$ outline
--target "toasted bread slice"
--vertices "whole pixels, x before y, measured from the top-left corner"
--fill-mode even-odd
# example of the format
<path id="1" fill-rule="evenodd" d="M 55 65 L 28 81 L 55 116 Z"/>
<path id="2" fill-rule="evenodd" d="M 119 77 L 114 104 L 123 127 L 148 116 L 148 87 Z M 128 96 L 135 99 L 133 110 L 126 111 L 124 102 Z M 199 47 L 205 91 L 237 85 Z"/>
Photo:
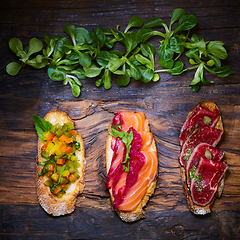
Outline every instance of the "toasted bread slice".
<path id="1" fill-rule="evenodd" d="M 75 210 L 75 206 L 76 198 L 78 194 L 82 193 L 84 186 L 85 159 L 85 154 L 83 141 L 81 135 L 77 133 L 76 139 L 80 144 L 80 151 L 76 151 L 76 155 L 80 164 L 80 166 L 77 173 L 79 174 L 80 178 L 69 186 L 65 194 L 60 198 L 57 197 L 52 194 L 49 187 L 45 185 L 46 176 L 38 176 L 43 168 L 37 164 L 36 171 L 36 176 L 37 194 L 39 203 L 46 212 L 54 216 L 58 216 L 68 214 Z M 63 112 L 59 111 L 51 111 L 43 118 L 53 124 L 58 124 L 62 125 L 67 122 L 75 123 Z M 37 162 L 43 162 L 41 155 L 41 147 L 43 146 L 43 142 L 38 138 Z"/>
<path id="2" fill-rule="evenodd" d="M 153 181 L 150 184 L 144 196 L 139 204 L 136 208 L 135 210 L 128 212 L 122 211 L 115 209 L 114 209 L 117 214 L 121 219 L 122 220 L 126 222 L 132 222 L 142 219 L 140 218 L 145 218 L 145 214 L 143 210 L 143 208 L 147 203 L 151 195 L 153 194 L 156 187 L 157 179 L 157 170 Z M 112 136 L 108 134 L 106 144 L 106 169 L 108 174 L 110 168 L 113 155 L 113 151 L 111 148 L 111 144 Z M 153 139 L 152 143 L 149 150 L 153 151 L 157 151 L 156 148 L 155 140 Z M 145 120 L 144 127 L 144 131 L 149 131 L 149 125 L 148 120 Z M 110 197 L 112 204 L 114 201 L 114 197 L 111 189 L 109 189 Z M 111 129 L 112 121 L 109 126 L 109 132 Z"/>
<path id="3" fill-rule="evenodd" d="M 192 198 L 187 185 L 186 179 L 186 175 L 185 168 L 182 166 L 180 166 L 181 170 L 182 178 L 182 182 L 185 195 L 188 205 L 189 208 L 194 214 L 199 215 L 204 215 L 211 212 L 212 207 L 216 197 L 220 197 L 223 191 L 224 186 L 225 174 L 219 183 L 217 191 L 214 196 L 210 203 L 203 207 L 203 206 L 196 205 L 192 200 Z M 216 108 L 219 110 L 218 106 L 213 102 L 209 101 L 203 101 L 199 104 L 202 106 L 212 111 Z M 223 124 L 221 116 L 220 116 L 215 126 L 216 129 L 223 130 Z M 187 118 L 189 117 L 191 113 L 195 110 L 198 105 L 198 104 L 191 109 L 187 116 Z"/>

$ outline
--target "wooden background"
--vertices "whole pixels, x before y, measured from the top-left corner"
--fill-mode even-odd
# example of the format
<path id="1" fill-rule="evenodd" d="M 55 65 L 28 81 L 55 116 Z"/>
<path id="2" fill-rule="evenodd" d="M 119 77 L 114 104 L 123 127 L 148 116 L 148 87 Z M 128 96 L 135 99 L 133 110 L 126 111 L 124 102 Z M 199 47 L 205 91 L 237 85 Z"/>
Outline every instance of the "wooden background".
<path id="1" fill-rule="evenodd" d="M 240 1 L 208 0 L 193 1 L 183 0 L 145 0 L 133 1 L 113 0 L 109 1 L 85 0 L 80 1 L 62 0 L 49 1 L 45 0 L 1 0 L 0 5 L 0 181 L 0 239 L 239 239 L 240 232 L 240 69 L 239 59 Z M 6 74 L 5 68 L 8 63 L 17 59 L 7 46 L 11 37 L 19 37 L 25 45 L 33 36 L 43 40 L 43 34 L 58 34 L 64 36 L 63 25 L 71 23 L 78 27 L 82 26 L 90 30 L 97 27 L 114 28 L 119 25 L 125 28 L 131 16 L 137 15 L 146 20 L 152 17 L 160 17 L 169 24 L 171 11 L 176 8 L 183 8 L 188 13 L 196 13 L 199 22 L 193 31 L 207 40 L 219 40 L 224 42 L 228 48 L 229 57 L 222 64 L 232 66 L 233 72 L 228 78 L 221 78 L 208 74 L 204 75 L 207 82 L 212 80 L 216 83 L 201 88 L 196 94 L 188 86 L 195 72 L 190 72 L 177 76 L 161 73 L 159 82 L 143 84 L 133 80 L 127 87 L 118 87 L 115 82 L 110 90 L 95 87 L 93 80 L 87 79 L 82 81 L 83 85 L 81 96 L 77 99 L 72 96 L 70 87 L 50 80 L 45 69 L 37 70 L 26 67 L 15 78 Z M 145 113 L 156 141 L 159 160 L 159 174 L 156 191 L 145 208 L 146 218 L 131 224 L 124 223 L 115 214 L 111 206 L 108 192 L 105 187 L 106 172 L 105 165 L 105 143 L 108 125 L 114 114 L 118 109 L 141 111 Z M 84 141 L 87 161 L 84 192 L 77 199 L 75 212 L 69 215 L 55 218 L 50 216 L 38 205 L 36 193 L 35 177 L 37 137 L 32 118 L 33 113 L 42 117 L 49 111 L 54 109 L 65 111 L 76 123 L 77 130 L 81 132 Z M 222 197 L 215 202 L 212 213 L 206 216 L 195 216 L 188 210 L 181 183 L 179 164 L 177 160 L 180 148 L 178 141 L 179 132 L 188 112 L 193 105 L 202 100 L 212 100 L 219 106 L 225 127 L 225 132 L 218 148 L 224 150 L 229 169 Z M 158 42 L 154 41 L 155 46 L 158 47 Z"/>

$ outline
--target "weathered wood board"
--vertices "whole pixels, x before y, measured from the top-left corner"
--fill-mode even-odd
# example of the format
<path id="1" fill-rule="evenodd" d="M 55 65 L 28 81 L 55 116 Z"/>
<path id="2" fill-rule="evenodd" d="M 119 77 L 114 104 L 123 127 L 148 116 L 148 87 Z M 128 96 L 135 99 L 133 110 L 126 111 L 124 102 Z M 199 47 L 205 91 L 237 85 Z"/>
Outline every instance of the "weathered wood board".
<path id="1" fill-rule="evenodd" d="M 0 2 L 0 172 L 0 239 L 7 239 L 166 239 L 238 239 L 240 235 L 240 118 L 239 25 L 240 1 L 157 1 L 50 1 L 4 1 Z M 69 86 L 63 86 L 61 82 L 54 82 L 49 79 L 45 69 L 37 70 L 27 67 L 15 77 L 8 76 L 4 67 L 10 62 L 16 60 L 8 47 L 8 42 L 11 37 L 18 37 L 26 44 L 32 36 L 42 39 L 45 33 L 63 35 L 63 25 L 70 23 L 90 29 L 97 27 L 114 28 L 118 25 L 126 26 L 130 17 L 136 15 L 146 19 L 153 17 L 159 17 L 168 22 L 170 14 L 174 8 L 183 8 L 189 13 L 195 13 L 198 18 L 198 25 L 194 28 L 195 32 L 206 39 L 223 41 L 227 45 L 229 56 L 223 63 L 232 66 L 233 72 L 227 79 L 205 74 L 205 79 L 216 83 L 201 88 L 199 92 L 193 92 L 188 86 L 195 73 L 189 72 L 176 77 L 166 73 L 160 75 L 159 82 L 144 84 L 133 80 L 127 87 L 120 87 L 113 81 L 112 89 L 96 88 L 93 80 L 88 79 L 82 80 L 83 87 L 80 98 L 73 97 Z M 105 186 L 106 173 L 105 162 L 105 146 L 108 126 L 113 116 L 120 109 L 144 112 L 149 121 L 151 130 L 156 141 L 159 160 L 157 187 L 154 194 L 145 208 L 146 218 L 131 224 L 123 223 L 114 212 L 110 203 L 109 194 Z M 54 218 L 45 213 L 38 204 L 35 183 L 37 137 L 32 118 L 33 113 L 42 117 L 49 111 L 55 109 L 66 112 L 75 122 L 77 130 L 81 133 L 84 141 L 87 160 L 84 191 L 77 199 L 75 212 L 64 217 Z M 224 150 L 229 168 L 222 197 L 216 200 L 211 214 L 204 216 L 195 216 L 188 209 L 182 187 L 178 158 L 180 147 L 178 140 L 180 129 L 191 107 L 203 100 L 212 100 L 219 106 L 223 120 L 225 132 L 218 148 Z M 155 38 L 152 43 L 157 47 L 159 43 Z"/>

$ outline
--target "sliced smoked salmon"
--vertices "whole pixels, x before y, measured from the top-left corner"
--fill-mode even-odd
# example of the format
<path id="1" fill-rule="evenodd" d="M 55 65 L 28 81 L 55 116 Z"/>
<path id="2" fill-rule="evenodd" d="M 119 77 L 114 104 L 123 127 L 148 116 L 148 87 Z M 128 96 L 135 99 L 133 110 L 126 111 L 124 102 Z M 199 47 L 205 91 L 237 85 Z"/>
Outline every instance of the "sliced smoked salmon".
<path id="1" fill-rule="evenodd" d="M 118 210 L 125 211 L 133 211 L 139 204 L 141 200 L 145 194 L 151 182 L 155 179 L 156 175 L 157 167 L 158 164 L 157 155 L 155 151 L 141 151 L 144 157 L 144 162 L 137 176 L 138 178 L 134 185 L 126 186 L 125 190 L 122 196 L 123 201 L 117 206 L 115 205 Z"/>
<path id="2" fill-rule="evenodd" d="M 140 136 L 141 134 L 142 142 L 142 147 L 138 150 L 143 151 L 145 151 L 149 149 L 152 143 L 153 139 L 153 134 L 150 132 L 143 131 L 139 131 Z"/>
<path id="3" fill-rule="evenodd" d="M 127 222 L 132 222 L 144 217 L 143 207 L 147 202 L 149 198 L 153 193 L 156 185 L 156 181 L 158 165 L 158 161 L 155 143 L 153 135 L 149 130 L 149 126 L 144 114 L 140 112 L 118 111 L 114 117 L 108 130 L 112 132 L 108 134 L 106 153 L 107 174 L 106 186 L 109 190 L 113 206 L 121 219 Z M 130 138 L 131 140 L 130 146 L 127 145 Z M 130 152 L 128 155 L 127 152 L 130 148 Z M 111 131 L 113 127 L 115 130 Z M 115 132 L 116 136 L 112 133 Z M 119 132 L 116 134 L 116 130 Z M 147 197 L 144 198 L 145 194 Z"/>
<path id="4" fill-rule="evenodd" d="M 119 170 L 119 166 L 121 166 L 121 162 L 124 160 L 125 146 L 123 142 L 122 142 L 120 138 L 117 138 L 115 143 L 114 152 L 112 159 L 111 165 L 109 170 L 107 178 L 106 183 L 107 188 L 112 188 L 112 185 L 114 180 L 113 176 L 116 176 L 117 171 Z"/>
<path id="5" fill-rule="evenodd" d="M 137 131 L 145 130 L 144 129 L 145 120 L 145 116 L 143 113 L 139 112 L 136 113 L 128 111 L 118 111 L 113 120 L 113 125 L 115 125 L 121 123 L 121 127 L 123 131 L 128 131 L 128 129 L 132 127 Z"/>

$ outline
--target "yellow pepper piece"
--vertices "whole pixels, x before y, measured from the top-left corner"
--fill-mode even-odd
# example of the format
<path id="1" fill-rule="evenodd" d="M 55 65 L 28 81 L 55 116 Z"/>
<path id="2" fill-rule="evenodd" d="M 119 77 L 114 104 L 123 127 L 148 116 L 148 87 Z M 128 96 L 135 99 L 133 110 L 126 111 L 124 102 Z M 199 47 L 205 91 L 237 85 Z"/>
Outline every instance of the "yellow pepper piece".
<path id="1" fill-rule="evenodd" d="M 70 173 L 69 170 L 64 170 L 62 174 L 63 177 L 67 177 Z"/>
<path id="2" fill-rule="evenodd" d="M 47 141 L 49 135 L 51 134 L 50 131 L 46 131 L 48 132 L 44 132 L 43 137 L 44 141 Z"/>
<path id="3" fill-rule="evenodd" d="M 55 144 L 51 143 L 49 143 L 47 148 L 47 149 L 46 148 L 46 151 L 48 154 L 50 156 L 54 154 L 59 155 L 61 155 L 61 151 L 59 149 L 62 144 L 60 141 Z M 47 151 L 47 150 L 48 149 L 50 151 Z M 49 147 L 49 149 L 48 148 Z"/>
<path id="4" fill-rule="evenodd" d="M 49 142 L 45 151 L 46 151 L 46 153 L 50 156 L 51 155 L 50 152 L 51 150 L 54 146 L 55 145 L 51 142 Z"/>
<path id="5" fill-rule="evenodd" d="M 52 173 L 51 179 L 56 182 L 58 182 L 59 176 L 57 172 L 56 171 L 53 175 Z"/>

